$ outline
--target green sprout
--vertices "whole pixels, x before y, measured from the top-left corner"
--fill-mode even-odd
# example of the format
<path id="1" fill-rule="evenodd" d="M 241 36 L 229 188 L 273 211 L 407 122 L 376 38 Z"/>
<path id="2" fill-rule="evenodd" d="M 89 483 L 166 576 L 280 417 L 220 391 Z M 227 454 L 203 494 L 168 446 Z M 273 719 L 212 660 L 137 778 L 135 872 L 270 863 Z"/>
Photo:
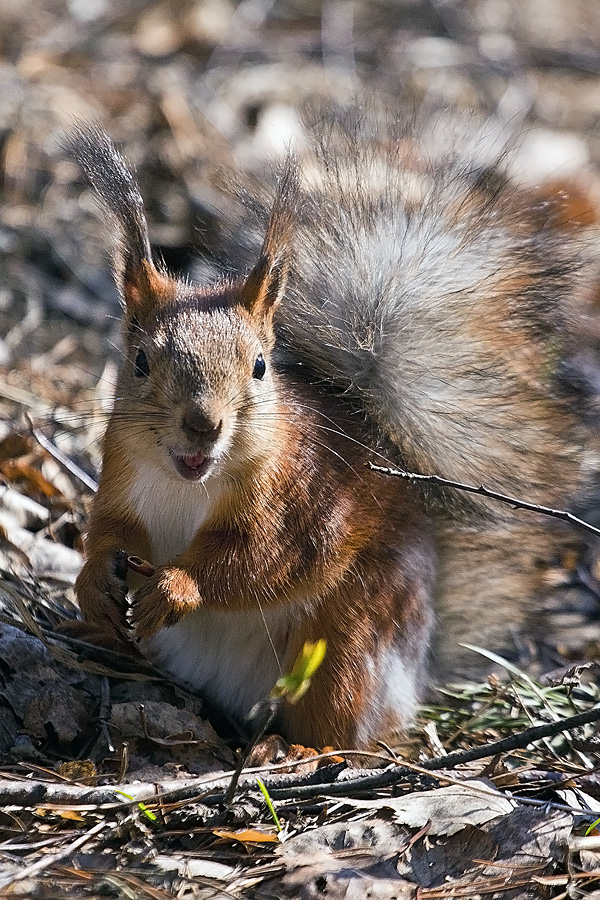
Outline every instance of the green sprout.
<path id="1" fill-rule="evenodd" d="M 260 789 L 265 799 L 266 804 L 272 817 L 278 832 L 283 831 L 281 824 L 270 797 L 267 789 L 263 781 L 258 776 L 256 779 Z"/>
<path id="2" fill-rule="evenodd" d="M 136 804 L 141 813 L 153 823 L 157 822 L 157 817 L 144 803 L 140 802 Z M 130 801 L 134 802 L 134 798 L 130 795 L 122 791 L 115 788 L 114 792 L 121 795 Z"/>
<path id="3" fill-rule="evenodd" d="M 326 642 L 323 638 L 313 643 L 306 642 L 297 657 L 291 672 L 280 677 L 270 694 L 271 698 L 285 697 L 291 703 L 297 703 L 307 691 L 310 685 L 311 678 L 321 664 L 326 653 Z"/>

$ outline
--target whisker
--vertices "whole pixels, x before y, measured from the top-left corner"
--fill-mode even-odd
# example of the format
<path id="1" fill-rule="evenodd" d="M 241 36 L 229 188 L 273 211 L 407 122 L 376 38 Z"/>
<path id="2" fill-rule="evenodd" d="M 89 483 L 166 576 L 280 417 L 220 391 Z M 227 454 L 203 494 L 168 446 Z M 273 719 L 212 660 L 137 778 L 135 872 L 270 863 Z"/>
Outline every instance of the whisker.
<path id="1" fill-rule="evenodd" d="M 257 604 L 268 640 L 275 659 L 280 677 L 283 674 L 281 662 L 270 631 L 268 625 L 264 612 L 263 606 L 258 596 L 256 598 Z"/>

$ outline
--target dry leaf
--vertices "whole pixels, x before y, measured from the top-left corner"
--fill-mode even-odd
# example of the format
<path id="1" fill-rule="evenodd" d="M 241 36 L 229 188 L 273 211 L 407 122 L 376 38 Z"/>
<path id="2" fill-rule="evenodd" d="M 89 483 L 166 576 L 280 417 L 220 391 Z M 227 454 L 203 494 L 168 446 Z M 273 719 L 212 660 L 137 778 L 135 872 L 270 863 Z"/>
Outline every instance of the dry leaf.
<path id="1" fill-rule="evenodd" d="M 47 498 L 54 498 L 62 496 L 60 491 L 49 481 L 45 478 L 39 470 L 23 462 L 12 460 L 0 464 L 0 471 L 5 478 L 12 483 L 23 483 L 32 493 L 39 494 Z"/>
<path id="2" fill-rule="evenodd" d="M 48 729 L 53 729 L 59 744 L 70 744 L 88 724 L 90 712 L 82 694 L 60 680 L 56 679 L 50 684 L 40 686 L 36 695 L 26 707 L 23 718 L 23 724 L 28 733 L 37 738 L 44 739 L 48 737 Z"/>
<path id="3" fill-rule="evenodd" d="M 407 830 L 391 823 L 378 820 L 343 822 L 323 826 L 288 839 L 276 852 L 285 863 L 287 872 L 280 882 L 268 884 L 273 896 L 298 900 L 315 900 L 324 896 L 333 900 L 365 900 L 372 897 L 381 900 L 412 900 L 416 895 L 416 886 L 399 877 L 395 860 L 409 847 L 410 837 Z"/>
<path id="4" fill-rule="evenodd" d="M 217 746 L 221 742 L 211 725 L 186 709 L 179 709 L 164 701 L 149 700 L 141 704 L 135 701 L 114 704 L 111 710 L 110 726 L 118 733 L 119 738 L 135 737 L 149 739 L 156 743 L 165 745 L 186 744 L 193 742 L 199 742 Z"/>
<path id="5" fill-rule="evenodd" d="M 73 810 L 59 809 L 61 810 L 49 810 L 58 815 L 63 819 L 81 822 L 85 821 L 84 817 L 79 813 Z"/>
<path id="6" fill-rule="evenodd" d="M 491 783 L 484 780 L 477 779 L 424 792 L 413 792 L 398 798 L 387 798 L 369 801 L 363 800 L 349 800 L 348 803 L 358 808 L 377 810 L 393 809 L 395 821 L 413 828 L 419 828 L 431 821 L 429 833 L 449 835 L 459 831 L 467 825 L 481 825 L 500 816 L 505 816 L 514 810 L 516 803 L 497 791 Z"/>
<path id="7" fill-rule="evenodd" d="M 28 455 L 35 449 L 36 444 L 32 437 L 12 432 L 0 441 L 0 464 Z"/>
<path id="8" fill-rule="evenodd" d="M 385 857 L 403 851 L 409 844 L 408 830 L 395 824 L 378 819 L 366 821 L 343 822 L 325 825 L 289 838 L 278 851 L 278 855 L 289 865 L 300 866 L 312 866 L 316 857 L 320 855 L 333 856 L 340 853 L 353 853 L 365 855 L 371 859 L 375 857 Z"/>
<path id="9" fill-rule="evenodd" d="M 97 771 L 94 763 L 90 760 L 72 760 L 61 763 L 57 768 L 58 774 L 71 781 L 87 784 L 95 784 L 97 777 Z"/>
<path id="10" fill-rule="evenodd" d="M 280 843 L 277 834 L 261 831 L 257 829 L 248 829 L 236 831 L 230 831 L 226 829 L 213 829 L 213 834 L 222 839 L 233 841 L 238 841 L 244 843 Z"/>

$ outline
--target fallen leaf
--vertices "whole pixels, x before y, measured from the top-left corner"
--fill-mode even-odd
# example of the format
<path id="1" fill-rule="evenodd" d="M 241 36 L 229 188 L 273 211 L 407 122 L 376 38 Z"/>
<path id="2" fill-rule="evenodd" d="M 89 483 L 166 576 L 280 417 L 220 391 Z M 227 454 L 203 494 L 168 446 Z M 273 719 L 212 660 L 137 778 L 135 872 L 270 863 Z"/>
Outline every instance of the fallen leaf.
<path id="1" fill-rule="evenodd" d="M 230 831 L 226 829 L 213 829 L 213 834 L 223 839 L 245 843 L 261 843 L 265 842 L 272 843 L 279 843 L 279 839 L 277 835 L 269 832 L 264 832 L 257 829 L 248 829 L 237 831 Z"/>
<path id="2" fill-rule="evenodd" d="M 130 701 L 114 704 L 111 710 L 110 726 L 118 733 L 119 738 L 139 738 L 148 739 L 158 744 L 169 746 L 200 742 L 216 746 L 220 744 L 219 739 L 211 725 L 188 710 L 180 709 L 164 701 L 148 700 L 142 704 L 136 701 Z"/>
<path id="3" fill-rule="evenodd" d="M 278 855 L 288 863 L 296 866 L 313 865 L 316 855 L 323 854 L 330 855 L 348 851 L 359 852 L 370 858 L 387 856 L 403 851 L 409 844 L 409 832 L 396 824 L 377 819 L 367 821 L 333 823 L 324 825 L 310 831 L 304 832 L 288 839 L 278 851 Z"/>
<path id="4" fill-rule="evenodd" d="M 63 809 L 54 811 L 63 819 L 81 822 L 85 821 L 84 817 L 78 812 L 73 810 L 68 810 Z"/>
<path id="5" fill-rule="evenodd" d="M 45 478 L 39 470 L 28 464 L 23 462 L 12 460 L 0 464 L 0 471 L 7 481 L 14 483 L 24 483 L 29 490 L 34 493 L 39 494 L 47 498 L 54 498 L 62 496 L 61 492 L 49 481 Z"/>
<path id="6" fill-rule="evenodd" d="M 52 729 L 60 744 L 70 744 L 88 724 L 90 712 L 82 694 L 60 680 L 56 678 L 52 683 L 41 686 L 36 694 L 26 707 L 23 717 L 23 727 L 33 736 L 44 740 L 48 735 L 48 728 Z"/>
<path id="7" fill-rule="evenodd" d="M 407 829 L 381 820 L 332 823 L 290 838 L 276 852 L 285 864 L 287 873 L 276 883 L 268 882 L 271 896 L 296 900 L 314 900 L 326 896 L 332 900 L 410 900 L 416 896 L 416 885 L 399 876 L 396 861 L 409 847 L 410 835 Z"/>
<path id="8" fill-rule="evenodd" d="M 90 760 L 70 760 L 60 764 L 57 769 L 58 774 L 71 781 L 87 784 L 96 784 L 97 772 L 94 763 Z"/>
<path id="9" fill-rule="evenodd" d="M 500 816 L 505 816 L 515 809 L 515 801 L 508 798 L 494 788 L 490 782 L 479 779 L 424 792 L 413 792 L 398 798 L 385 798 L 377 800 L 349 800 L 348 803 L 355 807 L 375 810 L 390 809 L 394 812 L 394 821 L 412 828 L 419 828 L 431 821 L 429 833 L 449 835 L 459 831 L 467 825 L 481 825 Z"/>
<path id="10" fill-rule="evenodd" d="M 29 436 L 19 434 L 13 431 L 0 441 L 0 464 L 4 462 L 25 456 L 32 452 L 36 445 L 33 439 Z"/>

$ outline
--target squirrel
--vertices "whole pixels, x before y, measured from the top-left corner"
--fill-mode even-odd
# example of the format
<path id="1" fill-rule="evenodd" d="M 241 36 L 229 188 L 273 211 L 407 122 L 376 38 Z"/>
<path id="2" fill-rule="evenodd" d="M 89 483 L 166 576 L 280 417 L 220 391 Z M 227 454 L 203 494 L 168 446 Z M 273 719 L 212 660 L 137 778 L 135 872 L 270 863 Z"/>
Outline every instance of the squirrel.
<path id="1" fill-rule="evenodd" d="M 481 166 L 452 151 L 432 159 L 414 134 L 398 138 L 340 118 L 320 133 L 300 164 L 290 155 L 272 198 L 254 200 L 263 234 L 245 213 L 231 244 L 231 263 L 240 272 L 195 284 L 172 276 L 154 264 L 140 189 L 131 169 L 100 125 L 78 126 L 67 145 L 120 235 L 113 268 L 124 306 L 124 352 L 104 444 L 102 472 L 86 539 L 86 561 L 75 586 L 85 624 L 97 642 L 119 641 L 129 628 L 147 657 L 174 677 L 243 718 L 291 665 L 306 640 L 326 639 L 326 657 L 305 697 L 285 709 L 277 726 L 287 739 L 313 746 L 363 747 L 410 724 L 431 664 L 439 678 L 469 670 L 460 641 L 505 651 L 517 629 L 537 619 L 537 599 L 564 549 L 582 545 L 563 523 L 461 499 L 448 489 L 424 490 L 409 480 L 381 476 L 367 465 L 383 461 L 404 470 L 478 484 L 546 505 L 571 506 L 586 494 L 593 430 L 571 402 L 561 369 L 574 350 L 569 318 L 593 289 L 594 273 L 577 232 L 552 227 L 552 204 L 536 201 L 512 184 L 500 165 Z M 123 549 L 156 565 L 155 574 L 123 582 L 116 562 Z"/>

